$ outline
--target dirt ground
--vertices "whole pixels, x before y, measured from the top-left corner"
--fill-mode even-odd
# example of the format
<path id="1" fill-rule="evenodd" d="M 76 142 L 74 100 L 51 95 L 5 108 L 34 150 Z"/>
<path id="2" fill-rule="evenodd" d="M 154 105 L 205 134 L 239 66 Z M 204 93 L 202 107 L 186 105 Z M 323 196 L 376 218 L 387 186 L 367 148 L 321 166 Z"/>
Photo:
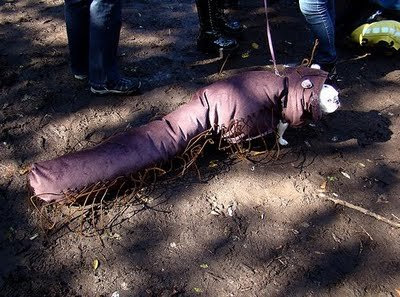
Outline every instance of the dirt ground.
<path id="1" fill-rule="evenodd" d="M 138 0 L 125 5 L 119 55 L 125 74 L 140 76 L 144 82 L 143 95 L 123 97 L 109 96 L 97 97 L 90 94 L 87 84 L 73 79 L 69 70 L 62 0 L 0 0 L 0 296 L 310 296 L 400 296 L 400 230 L 359 212 L 327 201 L 326 197 L 338 198 L 363 207 L 399 223 L 400 211 L 400 136 L 400 64 L 398 56 L 383 56 L 345 47 L 339 47 L 340 58 L 338 69 L 342 108 L 316 125 L 287 131 L 289 146 L 281 150 L 279 159 L 273 162 L 253 163 L 208 151 L 198 165 L 208 179 L 200 181 L 190 175 L 154 191 L 147 198 L 147 207 L 135 202 L 120 216 L 110 230 L 98 237 L 84 237 L 64 229 L 49 235 L 42 232 L 35 212 L 29 203 L 24 167 L 33 162 L 51 158 L 90 146 L 119 131 L 146 123 L 156 115 L 167 113 L 188 100 L 196 88 L 239 72 L 271 63 L 266 48 L 262 1 L 241 1 L 241 11 L 232 11 L 247 27 L 237 54 L 229 58 L 221 73 L 222 61 L 199 53 L 194 45 L 199 25 L 193 0 Z M 312 40 L 295 1 L 272 1 L 270 12 L 275 48 L 279 63 L 297 62 L 310 54 Z"/>

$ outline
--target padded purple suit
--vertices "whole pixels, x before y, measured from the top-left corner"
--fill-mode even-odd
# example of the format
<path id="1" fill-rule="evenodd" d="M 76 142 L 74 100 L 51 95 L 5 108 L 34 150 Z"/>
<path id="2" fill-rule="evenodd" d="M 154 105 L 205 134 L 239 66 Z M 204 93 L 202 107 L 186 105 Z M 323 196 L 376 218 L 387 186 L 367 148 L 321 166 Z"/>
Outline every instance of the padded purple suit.
<path id="1" fill-rule="evenodd" d="M 51 160 L 34 163 L 28 176 L 28 182 L 35 195 L 47 202 L 64 200 L 66 193 L 75 192 L 89 185 L 112 180 L 120 176 L 131 174 L 168 160 L 180 154 L 186 147 L 191 139 L 200 133 L 210 129 L 217 134 L 222 132 L 225 139 L 229 142 L 238 142 L 274 132 L 281 118 L 294 127 L 302 125 L 306 120 L 318 120 L 321 115 L 318 98 L 327 74 L 320 70 L 300 67 L 286 69 L 286 73 L 280 77 L 269 71 L 252 71 L 243 73 L 199 89 L 192 97 L 190 101 L 161 119 L 116 135 L 94 147 L 62 156 Z M 230 133 L 229 129 L 233 121 L 241 121 L 247 123 L 241 130 L 240 135 Z M 305 84 L 308 79 L 311 84 Z"/>

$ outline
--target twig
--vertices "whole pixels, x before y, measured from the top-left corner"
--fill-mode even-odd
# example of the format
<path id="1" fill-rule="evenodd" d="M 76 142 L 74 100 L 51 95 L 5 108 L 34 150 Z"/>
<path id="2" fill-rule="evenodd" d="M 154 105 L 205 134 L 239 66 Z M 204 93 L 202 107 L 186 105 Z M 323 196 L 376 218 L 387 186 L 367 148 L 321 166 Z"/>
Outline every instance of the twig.
<path id="1" fill-rule="evenodd" d="M 219 281 L 222 281 L 226 279 L 224 278 L 219 276 L 211 272 L 207 271 L 206 273 L 210 275 L 215 279 Z"/>
<path id="2" fill-rule="evenodd" d="M 275 260 L 279 260 L 282 256 L 280 255 L 278 256 L 277 256 L 270 260 L 265 267 L 265 269 L 269 267 Z"/>
<path id="3" fill-rule="evenodd" d="M 317 48 L 318 44 L 319 46 L 319 41 L 317 38 L 314 42 L 314 44 L 311 54 L 311 56 L 308 60 L 307 58 L 303 59 L 302 63 L 300 64 L 305 66 L 307 67 L 310 67 L 314 58 L 315 52 Z"/>
<path id="4" fill-rule="evenodd" d="M 349 59 L 338 61 L 337 64 L 345 63 L 346 62 L 359 60 L 367 57 L 371 55 L 371 53 L 366 53 L 366 54 L 359 56 Z"/>
<path id="5" fill-rule="evenodd" d="M 242 287 L 239 288 L 240 292 L 250 291 L 252 288 L 253 287 L 249 287 L 241 288 Z"/>
<path id="6" fill-rule="evenodd" d="M 364 231 L 371 241 L 373 241 L 373 239 L 371 235 L 367 232 L 363 226 L 360 226 L 363 231 Z"/>
<path id="7" fill-rule="evenodd" d="M 213 63 L 222 59 L 222 57 L 218 56 L 218 57 L 207 59 L 201 61 L 197 61 L 193 63 L 188 65 L 190 67 L 192 67 L 204 65 Z"/>
<path id="8" fill-rule="evenodd" d="M 256 270 L 252 267 L 244 263 L 241 264 L 248 269 L 254 274 L 256 273 Z"/>
<path id="9" fill-rule="evenodd" d="M 352 204 L 345 201 L 339 199 L 327 197 L 326 199 L 336 204 L 338 204 L 358 211 L 364 214 L 372 217 L 378 220 L 386 223 L 394 227 L 399 228 L 400 228 L 400 223 L 397 223 L 380 215 L 370 211 L 366 209 Z"/>
<path id="10" fill-rule="evenodd" d="M 218 74 L 219 74 L 220 76 L 223 71 L 225 65 L 227 61 L 230 56 L 230 54 L 227 54 L 227 55 L 222 65 Z"/>
<path id="11" fill-rule="evenodd" d="M 400 222 L 400 218 L 397 216 L 393 214 L 391 214 L 394 218 Z"/>

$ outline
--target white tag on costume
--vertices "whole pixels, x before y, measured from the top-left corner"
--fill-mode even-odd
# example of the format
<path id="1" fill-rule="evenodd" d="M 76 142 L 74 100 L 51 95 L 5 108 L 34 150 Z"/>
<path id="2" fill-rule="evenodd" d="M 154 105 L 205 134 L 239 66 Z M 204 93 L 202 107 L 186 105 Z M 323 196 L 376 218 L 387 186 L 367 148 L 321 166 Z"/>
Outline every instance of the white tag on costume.
<path id="1" fill-rule="evenodd" d="M 301 82 L 301 86 L 305 89 L 309 89 L 313 87 L 313 83 L 308 79 L 305 80 Z"/>

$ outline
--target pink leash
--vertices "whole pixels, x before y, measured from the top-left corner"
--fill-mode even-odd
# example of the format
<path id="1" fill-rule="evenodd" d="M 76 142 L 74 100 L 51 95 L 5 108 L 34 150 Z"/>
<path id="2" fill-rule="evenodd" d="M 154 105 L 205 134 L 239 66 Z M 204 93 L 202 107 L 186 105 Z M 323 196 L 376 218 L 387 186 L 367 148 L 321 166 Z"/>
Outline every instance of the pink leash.
<path id="1" fill-rule="evenodd" d="M 266 19 L 266 30 L 268 43 L 272 59 L 274 69 L 275 73 L 277 76 L 281 76 L 281 75 L 278 70 L 276 62 L 276 59 L 273 46 L 271 34 L 270 29 L 268 14 L 268 9 L 267 0 L 264 0 L 264 4 Z"/>

